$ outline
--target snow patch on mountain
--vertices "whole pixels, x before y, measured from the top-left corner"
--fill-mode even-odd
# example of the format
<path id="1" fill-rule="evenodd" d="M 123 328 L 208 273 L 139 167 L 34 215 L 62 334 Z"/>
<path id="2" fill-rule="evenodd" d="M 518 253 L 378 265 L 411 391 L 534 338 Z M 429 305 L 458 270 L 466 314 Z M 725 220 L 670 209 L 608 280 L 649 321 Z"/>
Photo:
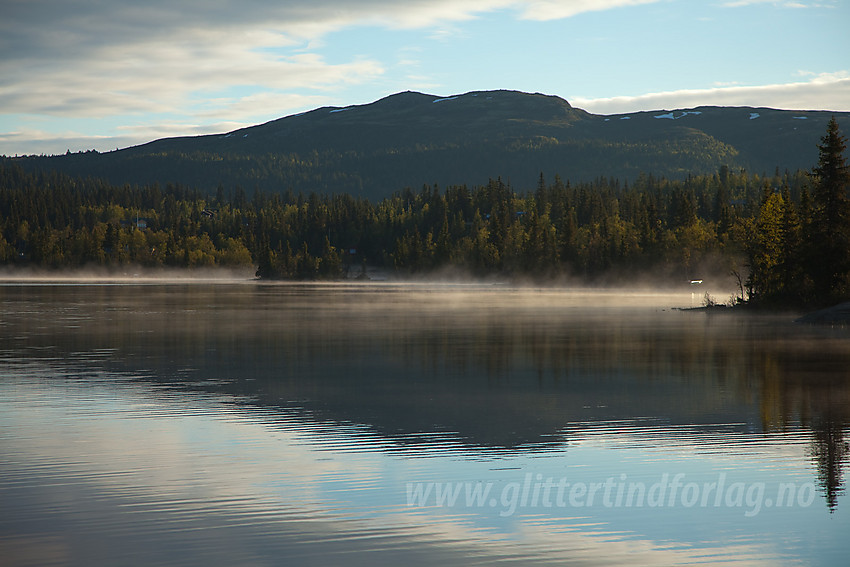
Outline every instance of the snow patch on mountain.
<path id="1" fill-rule="evenodd" d="M 680 119 L 689 115 L 699 115 L 703 113 L 700 111 L 684 111 L 677 117 L 674 112 L 671 112 L 659 115 L 654 116 L 654 118 L 659 119 L 668 119 L 675 120 Z"/>

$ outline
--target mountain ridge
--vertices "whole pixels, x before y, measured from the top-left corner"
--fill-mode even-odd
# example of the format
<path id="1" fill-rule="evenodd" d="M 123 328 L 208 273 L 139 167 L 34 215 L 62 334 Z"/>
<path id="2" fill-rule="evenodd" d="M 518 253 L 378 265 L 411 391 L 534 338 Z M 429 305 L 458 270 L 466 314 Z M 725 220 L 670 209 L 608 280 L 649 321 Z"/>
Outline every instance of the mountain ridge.
<path id="1" fill-rule="evenodd" d="M 603 176 L 630 180 L 645 172 L 672 178 L 716 171 L 723 166 L 771 174 L 777 169 L 809 169 L 816 163 L 818 142 L 831 116 L 846 124 L 850 113 L 803 110 L 782 110 L 763 107 L 723 107 L 711 106 L 602 115 L 576 108 L 559 96 L 508 90 L 476 91 L 444 97 L 413 91 L 398 92 L 370 103 L 341 107 L 327 106 L 223 133 L 160 139 L 110 152 L 13 158 L 26 168 L 63 171 L 70 174 L 103 177 L 116 184 L 179 183 L 208 190 L 221 186 L 276 191 L 350 193 L 377 199 L 407 187 L 427 185 L 480 184 L 499 175 L 521 186 L 533 186 L 540 174 L 578 181 Z"/>

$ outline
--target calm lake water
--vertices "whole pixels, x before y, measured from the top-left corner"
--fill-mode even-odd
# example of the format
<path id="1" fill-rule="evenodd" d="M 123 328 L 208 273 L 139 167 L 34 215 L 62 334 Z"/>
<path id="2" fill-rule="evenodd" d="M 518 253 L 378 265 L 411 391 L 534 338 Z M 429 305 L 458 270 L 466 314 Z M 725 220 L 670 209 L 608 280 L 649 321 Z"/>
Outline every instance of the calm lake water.
<path id="1" fill-rule="evenodd" d="M 850 331 L 803 327 L 784 317 L 676 310 L 695 304 L 691 291 L 663 294 L 464 285 L 192 283 L 50 284 L 12 282 L 0 285 L 0 560 L 3 565 L 678 565 L 844 565 L 850 550 L 850 505 L 845 490 L 850 451 Z"/>

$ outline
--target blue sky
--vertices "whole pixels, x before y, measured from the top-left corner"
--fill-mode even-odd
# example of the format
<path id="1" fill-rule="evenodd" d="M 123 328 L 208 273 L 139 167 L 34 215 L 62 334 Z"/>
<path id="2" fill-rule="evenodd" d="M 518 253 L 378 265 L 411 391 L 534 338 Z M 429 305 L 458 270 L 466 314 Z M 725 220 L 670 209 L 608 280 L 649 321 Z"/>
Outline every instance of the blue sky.
<path id="1" fill-rule="evenodd" d="M 850 3 L 846 0 L 405 0 L 295 0 L 280 2 L 245 0 L 4 0 L 0 28 L 0 154 L 58 153 L 91 149 L 109 150 L 169 136 L 222 132 L 319 107 L 367 103 L 407 89 L 445 96 L 478 90 L 503 88 L 561 96 L 577 107 L 601 114 L 714 105 L 850 111 Z"/>

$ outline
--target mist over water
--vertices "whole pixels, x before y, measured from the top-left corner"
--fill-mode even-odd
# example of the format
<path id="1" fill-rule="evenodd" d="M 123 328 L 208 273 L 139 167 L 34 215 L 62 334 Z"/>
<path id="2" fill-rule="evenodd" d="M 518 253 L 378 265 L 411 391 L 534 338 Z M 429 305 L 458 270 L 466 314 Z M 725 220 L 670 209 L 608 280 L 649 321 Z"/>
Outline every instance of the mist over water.
<path id="1" fill-rule="evenodd" d="M 848 550 L 846 496 L 850 395 L 850 337 L 844 331 L 794 325 L 791 316 L 677 310 L 701 304 L 705 289 L 587 289 L 448 282 L 299 284 L 255 282 L 250 277 L 195 283 L 169 280 L 45 282 L 6 281 L 0 288 L 0 552 L 10 565 L 169 564 L 545 564 L 839 564 Z"/>
<path id="2" fill-rule="evenodd" d="M 38 283 L 55 284 L 70 283 L 93 284 L 172 283 L 232 283 L 255 280 L 253 267 L 229 268 L 220 267 L 200 268 L 153 268 L 137 266 L 121 266 L 109 267 L 97 266 L 88 268 L 54 270 L 42 268 L 17 267 L 13 269 L 0 269 L 0 284 L 28 284 Z"/>

